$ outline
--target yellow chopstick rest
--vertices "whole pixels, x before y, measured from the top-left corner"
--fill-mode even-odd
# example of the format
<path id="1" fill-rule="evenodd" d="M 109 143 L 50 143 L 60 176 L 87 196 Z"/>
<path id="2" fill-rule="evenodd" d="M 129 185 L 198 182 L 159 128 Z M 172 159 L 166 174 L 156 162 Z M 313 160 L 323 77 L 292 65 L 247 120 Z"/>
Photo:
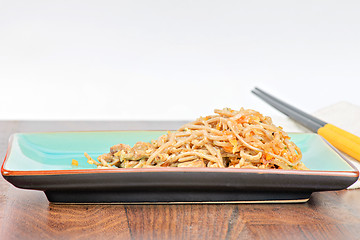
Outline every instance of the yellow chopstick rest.
<path id="1" fill-rule="evenodd" d="M 357 136 L 337 127 L 331 124 L 327 124 L 322 127 L 318 129 L 318 134 L 322 136 L 328 141 L 335 147 L 351 156 L 359 161 L 360 161 L 360 137 Z"/>

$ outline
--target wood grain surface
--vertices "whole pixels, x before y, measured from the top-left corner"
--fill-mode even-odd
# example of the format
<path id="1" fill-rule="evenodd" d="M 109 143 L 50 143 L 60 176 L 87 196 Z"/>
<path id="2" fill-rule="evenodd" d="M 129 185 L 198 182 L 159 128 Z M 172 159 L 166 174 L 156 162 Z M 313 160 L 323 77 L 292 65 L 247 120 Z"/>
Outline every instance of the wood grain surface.
<path id="1" fill-rule="evenodd" d="M 1 177 L 0 182 L 0 222 L 1 228 L 0 239 L 360 239 L 360 190 L 349 190 L 314 193 L 308 203 L 292 204 L 236 204 L 202 205 L 198 204 L 180 205 L 64 205 L 52 204 L 48 202 L 43 192 L 15 188 Z M 15 132 L 88 130 L 161 129 L 175 129 L 184 122 L 60 122 L 0 121 L 0 158 L 4 158 L 7 145 L 8 137 Z"/>

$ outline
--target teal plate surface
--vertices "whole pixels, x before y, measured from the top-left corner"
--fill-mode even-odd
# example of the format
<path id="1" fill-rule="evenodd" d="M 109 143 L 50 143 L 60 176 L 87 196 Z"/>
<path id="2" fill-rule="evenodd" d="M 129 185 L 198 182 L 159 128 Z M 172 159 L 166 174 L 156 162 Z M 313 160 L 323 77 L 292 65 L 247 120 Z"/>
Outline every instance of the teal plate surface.
<path id="1" fill-rule="evenodd" d="M 2 167 L 2 173 L 5 178 L 14 185 L 21 188 L 43 190 L 50 201 L 56 202 L 79 203 L 114 203 L 125 202 L 129 203 L 188 202 L 256 202 L 263 201 L 268 202 L 299 201 L 307 199 L 313 191 L 335 190 L 344 189 L 356 181 L 360 173 L 348 162 L 330 145 L 323 138 L 316 134 L 288 134 L 299 147 L 303 154 L 302 160 L 310 171 L 287 170 L 239 169 L 187 168 L 161 168 L 100 170 L 89 164 L 84 156 L 84 151 L 94 158 L 103 153 L 109 152 L 110 147 L 119 143 L 133 145 L 138 141 L 150 141 L 167 132 L 163 131 L 112 131 L 110 132 L 63 132 L 41 133 L 23 133 L 15 134 L 11 137 L 7 154 Z M 77 159 L 79 166 L 72 165 L 72 159 Z"/>

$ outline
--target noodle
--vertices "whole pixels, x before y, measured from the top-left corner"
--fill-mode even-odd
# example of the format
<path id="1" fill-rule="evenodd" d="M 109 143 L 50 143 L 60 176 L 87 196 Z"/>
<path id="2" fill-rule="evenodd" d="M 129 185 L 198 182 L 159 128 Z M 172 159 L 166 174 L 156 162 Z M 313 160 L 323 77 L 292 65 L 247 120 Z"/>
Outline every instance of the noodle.
<path id="1" fill-rule="evenodd" d="M 301 162 L 302 154 L 300 150 L 294 143 L 290 141 L 290 137 L 283 131 L 281 127 L 276 127 L 272 122 L 271 118 L 264 116 L 258 112 L 250 109 L 246 110 L 242 108 L 238 111 L 227 108 L 221 110 L 215 110 L 216 115 L 201 117 L 195 121 L 184 125 L 179 130 L 162 135 L 157 140 L 153 140 L 149 143 L 139 142 L 132 147 L 124 144 L 119 144 L 111 147 L 110 152 L 99 156 L 98 162 L 93 159 L 86 153 L 85 154 L 89 164 L 96 164 L 98 168 L 134 168 L 157 167 L 204 167 L 237 168 L 293 169 L 302 170 L 306 170 L 305 165 Z"/>

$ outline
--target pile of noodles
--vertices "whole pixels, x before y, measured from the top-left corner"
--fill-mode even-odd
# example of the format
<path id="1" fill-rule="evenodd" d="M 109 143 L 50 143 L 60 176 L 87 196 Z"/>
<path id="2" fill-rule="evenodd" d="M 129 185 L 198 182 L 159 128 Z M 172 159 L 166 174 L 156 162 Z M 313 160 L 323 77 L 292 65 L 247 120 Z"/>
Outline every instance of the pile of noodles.
<path id="1" fill-rule="evenodd" d="M 95 164 L 100 168 L 132 168 L 155 167 L 202 167 L 231 168 L 298 169 L 307 169 L 301 161 L 302 155 L 300 150 L 294 143 L 290 141 L 290 137 L 283 131 L 281 127 L 276 127 L 272 122 L 271 118 L 263 115 L 256 111 L 249 109 L 241 109 L 237 111 L 227 108 L 220 110 L 215 110 L 215 115 L 208 116 L 199 118 L 195 121 L 186 124 L 176 131 L 161 136 L 156 140 L 152 140 L 151 143 L 145 143 L 139 142 L 132 148 L 123 144 L 115 145 L 115 150 L 98 157 L 98 161 L 94 161 L 88 154 L 84 153 L 90 164 Z M 138 148 L 142 151 L 136 152 Z"/>

